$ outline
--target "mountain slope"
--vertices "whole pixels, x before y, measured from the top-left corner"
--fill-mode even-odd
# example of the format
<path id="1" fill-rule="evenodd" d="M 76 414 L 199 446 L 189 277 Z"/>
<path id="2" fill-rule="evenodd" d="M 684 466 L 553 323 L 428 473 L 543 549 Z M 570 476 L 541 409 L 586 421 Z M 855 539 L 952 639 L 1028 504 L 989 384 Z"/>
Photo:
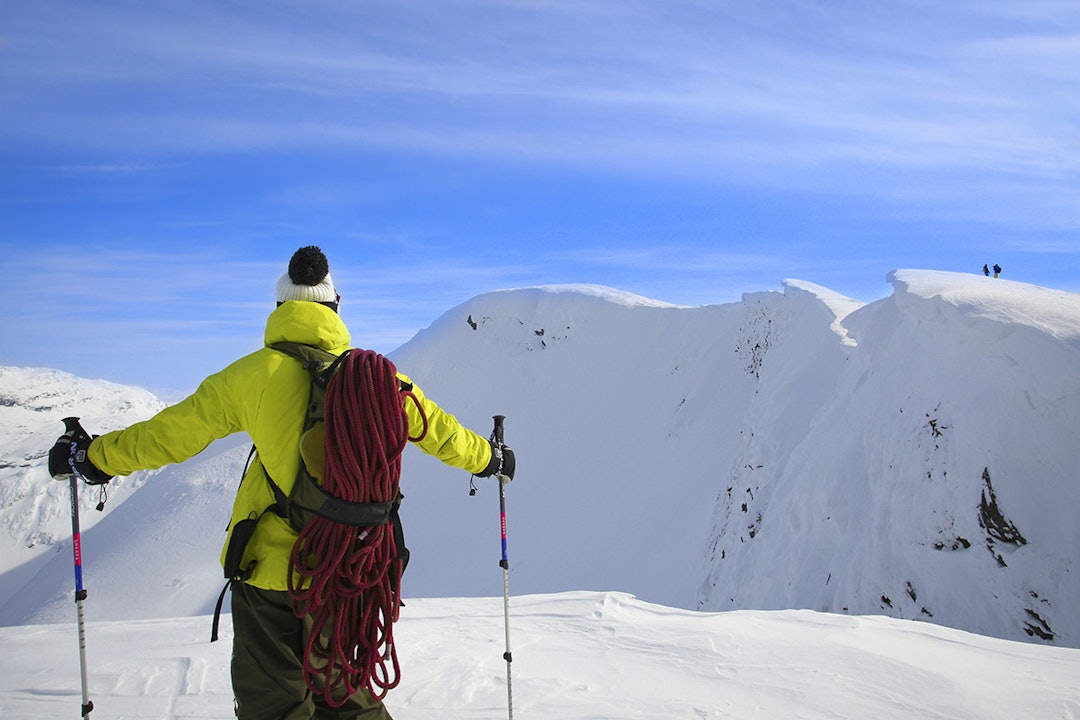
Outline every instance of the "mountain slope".
<path id="1" fill-rule="evenodd" d="M 1080 297 L 1033 286 L 951 273 L 903 270 L 890 276 L 894 295 L 866 306 L 809 283 L 788 280 L 783 293 L 754 293 L 731 305 L 683 309 L 561 287 L 481 295 L 449 313 L 393 356 L 434 396 L 478 428 L 492 410 L 507 414 L 507 437 L 521 456 L 521 479 L 511 488 L 510 534 L 515 586 L 527 592 L 581 588 L 623 588 L 664 604 L 707 609 L 797 607 L 922 619 L 993 635 L 1078 644 L 1080 588 L 1073 566 L 1079 539 L 1073 513 L 1080 489 L 1073 481 L 1080 454 L 1074 439 L 1080 429 Z M 425 467 L 417 480 L 429 483 L 407 501 L 421 526 L 446 528 L 435 545 L 417 553 L 422 594 L 498 594 L 497 576 L 489 564 L 496 531 L 490 499 L 481 510 L 467 509 L 460 487 L 440 487 L 445 471 Z M 473 529 L 488 522 L 487 535 Z"/>
<path id="2" fill-rule="evenodd" d="M 1080 488 L 1073 480 L 1079 456 L 1074 438 L 1080 425 L 1080 302 L 1076 295 L 952 274 L 907 271 L 892 275 L 895 295 L 851 314 L 842 324 L 857 346 L 848 352 L 840 372 L 787 460 L 751 470 L 739 462 L 732 477 L 733 497 L 722 496 L 714 521 L 708 575 L 700 594 L 701 607 L 801 607 L 925 619 L 988 634 L 1079 642 L 1080 585 L 1074 567 L 1080 539 L 1072 510 L 1080 499 Z M 778 386 L 786 372 L 768 360 L 754 408 L 762 417 L 754 431 L 767 435 L 791 413 L 792 395 Z M 740 516 L 758 527 L 753 535 L 736 522 Z"/>
<path id="3" fill-rule="evenodd" d="M 1080 645 L 1080 586 L 1074 566 L 1079 537 L 1072 514 L 1080 497 L 1074 469 L 1080 464 L 1080 296 L 1017 283 L 951 273 L 899 271 L 890 276 L 895 293 L 868 306 L 805 281 L 785 281 L 783 292 L 749 293 L 738 303 L 687 309 L 592 285 L 489 292 L 452 309 L 391 356 L 425 392 L 477 432 L 488 433 L 493 413 L 506 415 L 506 438 L 519 456 L 519 477 L 507 490 L 511 589 L 515 594 L 576 590 L 622 590 L 665 605 L 700 609 L 795 608 L 920 619 L 999 637 Z M 237 438 L 157 477 L 122 504 L 112 505 L 84 542 L 89 587 L 109 595 L 93 611 L 102 620 L 205 612 L 221 586 L 217 560 L 228 510 L 244 457 Z M 468 477 L 410 449 L 405 463 L 403 516 L 412 558 L 405 580 L 406 596 L 501 596 L 498 494 L 493 480 L 476 480 L 473 498 Z M 17 602 L 0 602 L 0 624 L 55 618 L 70 583 L 70 547 L 43 566 L 41 557 L 2 579 L 26 595 Z M 140 603 L 124 601 L 124 577 L 140 576 Z M 37 447 L 47 449 L 57 431 L 38 430 Z M 181 549 L 168 563 L 160 561 L 161 546 Z"/>
<path id="4" fill-rule="evenodd" d="M 46 555 L 52 552 L 57 542 L 71 536 L 71 514 L 68 484 L 54 482 L 48 475 L 47 454 L 54 441 L 65 430 L 61 420 L 68 415 L 92 418 L 90 432 L 99 433 L 119 428 L 149 417 L 165 405 L 150 393 L 139 388 L 80 378 L 58 370 L 0 367 L 0 508 L 0 574 L 5 579 L 0 584 L 0 607 L 32 576 Z M 147 481 L 149 473 L 129 478 L 121 478 L 109 484 L 107 508 L 119 504 Z M 80 494 L 81 523 L 84 528 L 92 527 L 104 516 L 92 510 L 101 499 L 97 491 L 86 487 Z"/>

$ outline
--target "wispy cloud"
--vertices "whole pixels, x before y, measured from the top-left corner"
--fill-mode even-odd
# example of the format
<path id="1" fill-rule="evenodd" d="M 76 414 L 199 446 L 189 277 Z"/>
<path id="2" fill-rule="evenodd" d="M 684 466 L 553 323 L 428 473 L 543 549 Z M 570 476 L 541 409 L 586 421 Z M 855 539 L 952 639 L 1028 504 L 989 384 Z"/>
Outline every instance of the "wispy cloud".
<path id="1" fill-rule="evenodd" d="M 1037 6 L 1016 23 L 1015 11 L 1000 3 L 906 3 L 825 9 L 807 4 L 768 6 L 722 3 L 659 3 L 521 4 L 452 2 L 303 8 L 267 2 L 257 14 L 231 6 L 207 6 L 179 16 L 156 5 L 67 7 L 82 19 L 76 38 L 46 33 L 40 49 L 27 49 L 30 27 L 22 25 L 9 55 L 14 72 L 30 71 L 33 81 L 17 82 L 25 123 L 9 120 L 8 133 L 37 135 L 78 124 L 68 141 L 181 152 L 313 148 L 409 148 L 444 153 L 511 155 L 554 162 L 607 163 L 622 170 L 684 172 L 723 177 L 755 167 L 773 176 L 785 167 L 806 183 L 821 166 L 952 167 L 996 173 L 1069 173 L 1080 150 L 1074 126 L 1080 78 L 1063 69 L 1080 62 L 1080 33 L 1060 29 L 1080 17 L 1064 3 Z M 100 106 L 100 95 L 130 97 L 132 104 L 119 113 Z M 81 82 L 71 83 L 71 69 L 79 68 Z"/>
<path id="2" fill-rule="evenodd" d="M 0 246 L 5 256 L 4 312 L 0 314 L 0 335 L 13 340 L 0 350 L 0 363 L 31 364 L 66 368 L 118 381 L 153 386 L 162 375 L 175 377 L 175 386 L 190 389 L 203 377 L 261 345 L 266 316 L 274 309 L 274 287 L 300 241 L 284 250 L 252 244 L 221 248 L 171 249 L 158 242 L 147 242 L 147 248 L 91 246 L 53 246 L 45 249 Z M 355 344 L 389 353 L 452 307 L 480 292 L 513 285 L 524 269 L 483 262 L 456 261 L 423 253 L 382 256 L 343 244 L 325 246 L 334 279 L 343 296 L 342 315 L 353 332 Z"/>
<path id="3" fill-rule="evenodd" d="M 180 373 L 191 383 L 190 369 L 206 374 L 223 366 L 229 356 L 257 346 L 267 308 L 272 307 L 272 283 L 280 269 L 265 263 L 230 257 L 227 252 L 150 250 L 72 245 L 45 248 L 5 246 L 5 311 L 0 314 L 0 334 L 12 339 L 0 361 L 12 362 L 12 355 L 50 367 L 79 368 L 95 376 L 106 376 L 117 381 L 144 382 L 158 376 L 161 364 L 189 369 Z M 261 309 L 252 301 L 262 299 Z"/>
<path id="4" fill-rule="evenodd" d="M 343 311 L 357 338 L 387 352 L 451 307 L 485 290 L 567 282 L 604 284 L 680 305 L 732 300 L 743 290 L 776 288 L 783 277 L 800 277 L 867 300 L 886 272 L 902 265 L 981 266 L 983 252 L 1022 253 L 1031 268 L 1051 255 L 1080 253 L 1080 133 L 1080 6 L 1068 0 L 889 0 L 872 3 L 750 3 L 731 0 L 602 0 L 591 2 L 464 0 L 195 3 L 61 0 L 0 6 L 0 157 L 11 171 L 0 176 L 0 242 L 5 253 L 3 336 L 27 338 L 24 347 L 124 364 L 136 375 L 163 352 L 193 376 L 257 343 L 276 277 L 298 244 L 325 244 L 346 299 Z M 849 285 L 855 272 L 869 279 L 870 294 Z"/>

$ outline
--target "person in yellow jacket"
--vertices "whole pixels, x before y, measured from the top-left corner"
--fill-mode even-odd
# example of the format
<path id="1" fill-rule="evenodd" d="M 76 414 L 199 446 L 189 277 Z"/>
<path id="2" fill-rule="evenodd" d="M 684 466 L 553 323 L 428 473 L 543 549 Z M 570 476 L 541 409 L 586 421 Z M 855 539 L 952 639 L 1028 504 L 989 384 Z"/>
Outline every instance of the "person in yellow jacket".
<path id="1" fill-rule="evenodd" d="M 268 346 L 281 341 L 312 345 L 338 355 L 351 348 L 350 332 L 337 314 L 339 299 L 321 249 L 310 245 L 295 252 L 275 291 L 278 305 L 267 320 L 263 347 L 204 380 L 192 395 L 143 422 L 90 440 L 84 456 L 76 452 L 75 469 L 90 483 L 104 483 L 112 477 L 183 461 L 204 450 L 212 441 L 240 431 L 248 432 L 258 450 L 240 485 L 232 512 L 229 534 L 239 521 L 261 515 L 275 500 L 267 475 L 288 495 L 301 461 L 298 447 L 310 383 L 308 372 L 294 359 Z M 287 520 L 267 512 L 258 522 L 244 553 L 244 567 L 255 561 L 250 577 L 232 587 L 233 644 L 232 675 L 237 717 L 252 720 L 295 720 L 311 718 L 391 718 L 383 703 L 361 689 L 340 708 L 330 707 L 307 688 L 302 675 L 305 633 L 310 625 L 295 616 L 288 590 L 289 556 L 298 535 Z M 414 382 L 413 391 L 426 416 L 427 430 L 416 445 L 449 465 L 483 477 L 497 472 L 512 478 L 516 462 L 511 448 L 494 444 L 467 428 L 425 395 Z M 405 403 L 412 437 L 420 437 L 424 421 L 413 402 Z"/>

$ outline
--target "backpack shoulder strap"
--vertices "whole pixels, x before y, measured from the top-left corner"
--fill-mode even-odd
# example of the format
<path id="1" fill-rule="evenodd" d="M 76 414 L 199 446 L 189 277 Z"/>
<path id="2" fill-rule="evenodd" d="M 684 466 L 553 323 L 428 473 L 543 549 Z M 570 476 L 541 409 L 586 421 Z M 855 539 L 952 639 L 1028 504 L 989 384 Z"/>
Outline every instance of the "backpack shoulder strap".
<path id="1" fill-rule="evenodd" d="M 309 374 L 311 381 L 308 403 L 306 408 L 303 428 L 305 432 L 313 427 L 317 423 L 325 420 L 325 392 L 330 379 L 339 365 L 352 350 L 345 351 L 340 356 L 318 347 L 294 342 L 280 342 L 269 345 L 270 348 L 297 359 Z"/>

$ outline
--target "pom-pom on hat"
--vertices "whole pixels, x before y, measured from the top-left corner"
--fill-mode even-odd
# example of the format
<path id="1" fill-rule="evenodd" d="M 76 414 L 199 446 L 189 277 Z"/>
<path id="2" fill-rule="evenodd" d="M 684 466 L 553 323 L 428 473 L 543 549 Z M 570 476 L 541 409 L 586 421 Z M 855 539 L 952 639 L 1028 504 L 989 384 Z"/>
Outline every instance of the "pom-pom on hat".
<path id="1" fill-rule="evenodd" d="M 288 301 L 309 301 L 335 304 L 339 299 L 329 272 L 328 261 L 318 246 L 305 246 L 296 251 L 290 261 L 288 271 L 279 279 L 276 289 L 276 299 L 279 304 Z"/>

